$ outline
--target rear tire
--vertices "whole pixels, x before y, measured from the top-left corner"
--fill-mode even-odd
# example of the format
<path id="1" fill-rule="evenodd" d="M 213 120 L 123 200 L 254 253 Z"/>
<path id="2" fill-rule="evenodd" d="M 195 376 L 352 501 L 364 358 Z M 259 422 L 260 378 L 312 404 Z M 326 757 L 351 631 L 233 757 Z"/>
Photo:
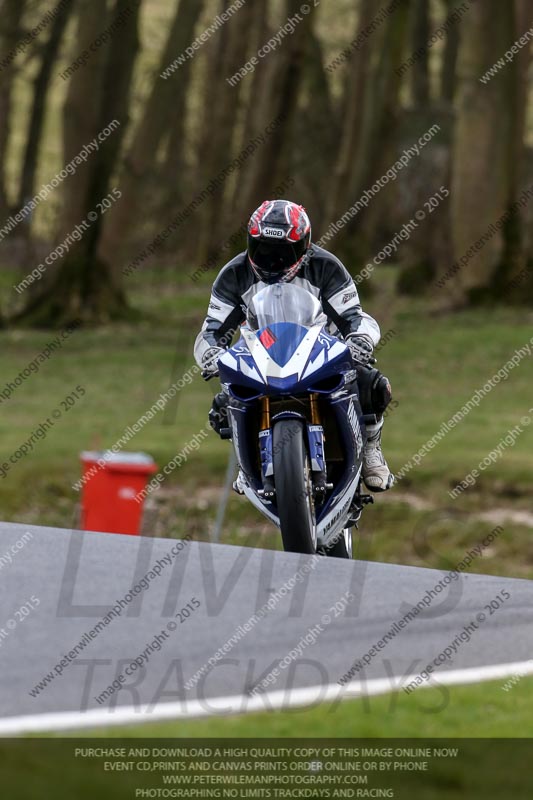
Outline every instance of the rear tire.
<path id="1" fill-rule="evenodd" d="M 310 461 L 307 448 L 304 423 L 296 419 L 282 419 L 274 423 L 273 434 L 273 452 L 274 478 L 276 490 L 276 500 L 284 549 L 287 552 L 316 554 L 316 526 Z"/>
<path id="2" fill-rule="evenodd" d="M 352 559 L 353 555 L 352 542 L 352 528 L 346 528 L 340 533 L 338 538 L 334 544 L 328 548 L 324 548 L 324 554 L 328 557 L 348 559 Z"/>

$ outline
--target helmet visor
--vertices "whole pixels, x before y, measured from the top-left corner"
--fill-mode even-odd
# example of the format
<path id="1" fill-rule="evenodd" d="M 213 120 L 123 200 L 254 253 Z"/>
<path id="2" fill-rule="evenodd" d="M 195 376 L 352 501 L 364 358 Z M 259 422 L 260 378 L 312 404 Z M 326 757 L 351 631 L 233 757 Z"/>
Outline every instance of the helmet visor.
<path id="1" fill-rule="evenodd" d="M 295 265 L 302 257 L 306 251 L 306 243 L 304 240 L 294 243 L 286 241 L 267 241 L 259 239 L 251 241 L 249 247 L 249 254 L 251 259 L 258 269 L 264 272 L 272 275 L 283 274 Z"/>

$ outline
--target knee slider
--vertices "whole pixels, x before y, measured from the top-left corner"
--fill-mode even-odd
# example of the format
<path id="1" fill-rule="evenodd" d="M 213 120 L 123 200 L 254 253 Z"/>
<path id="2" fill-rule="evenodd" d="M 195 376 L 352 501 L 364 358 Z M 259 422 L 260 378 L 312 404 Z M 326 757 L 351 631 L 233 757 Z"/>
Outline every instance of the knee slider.
<path id="1" fill-rule="evenodd" d="M 381 417 L 392 399 L 392 394 L 389 380 L 378 370 L 370 367 L 358 368 L 358 372 L 357 382 L 359 391 L 359 396 L 361 407 L 363 414 L 374 414 L 379 417 Z"/>
<path id="2" fill-rule="evenodd" d="M 382 416 L 384 412 L 390 403 L 392 398 L 392 392 L 389 380 L 377 370 L 374 370 L 377 374 L 372 385 L 372 396 L 373 412 L 378 416 Z"/>
<path id="3" fill-rule="evenodd" d="M 228 396 L 225 392 L 220 392 L 213 398 L 213 402 L 209 414 L 209 421 L 212 428 L 219 434 L 220 434 L 221 429 L 227 427 L 228 423 L 228 412 L 227 408 L 229 400 Z"/>

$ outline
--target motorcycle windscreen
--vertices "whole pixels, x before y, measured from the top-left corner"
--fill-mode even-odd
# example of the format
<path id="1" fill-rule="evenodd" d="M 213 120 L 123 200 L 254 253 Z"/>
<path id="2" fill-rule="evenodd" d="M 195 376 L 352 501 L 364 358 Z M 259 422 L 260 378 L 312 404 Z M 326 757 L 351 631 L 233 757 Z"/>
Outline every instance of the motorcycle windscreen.
<path id="1" fill-rule="evenodd" d="M 247 313 L 247 324 L 251 331 L 260 332 L 276 323 L 290 323 L 307 328 L 311 327 L 319 322 L 325 324 L 326 320 L 319 300 L 307 290 L 292 284 L 279 283 L 268 286 L 257 293 L 250 302 Z"/>
<path id="2" fill-rule="evenodd" d="M 289 390 L 299 379 L 308 360 L 315 338 L 308 335 L 311 330 L 319 331 L 327 321 L 319 301 L 313 294 L 296 285 L 280 283 L 268 286 L 257 293 L 250 302 L 247 314 L 247 326 L 260 342 L 260 346 L 252 349 L 252 354 L 260 371 L 269 385 L 284 390 Z"/>

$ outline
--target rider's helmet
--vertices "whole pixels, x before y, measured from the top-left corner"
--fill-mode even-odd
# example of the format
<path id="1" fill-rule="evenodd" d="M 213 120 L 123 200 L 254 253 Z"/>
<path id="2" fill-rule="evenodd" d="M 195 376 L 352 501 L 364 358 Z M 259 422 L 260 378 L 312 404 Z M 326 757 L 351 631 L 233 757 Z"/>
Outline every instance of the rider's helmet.
<path id="1" fill-rule="evenodd" d="M 310 246 L 311 234 L 311 225 L 308 215 L 303 207 L 287 200 L 264 201 L 251 217 L 248 226 L 248 238 L 247 251 L 250 264 L 254 272 L 260 280 L 266 283 L 287 282 L 295 277 Z"/>

